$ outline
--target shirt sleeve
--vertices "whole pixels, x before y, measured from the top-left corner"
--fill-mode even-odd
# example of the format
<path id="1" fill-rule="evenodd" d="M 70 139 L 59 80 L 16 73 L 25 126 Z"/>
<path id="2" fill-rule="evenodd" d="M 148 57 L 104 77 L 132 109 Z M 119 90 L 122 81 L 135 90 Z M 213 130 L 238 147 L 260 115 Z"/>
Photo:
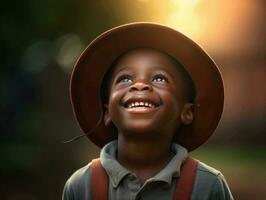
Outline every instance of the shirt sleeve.
<path id="1" fill-rule="evenodd" d="M 69 181 L 67 181 L 64 187 L 63 191 L 62 200 L 74 200 L 74 195 L 73 190 L 70 184 L 69 185 Z"/>
<path id="2" fill-rule="evenodd" d="M 201 162 L 200 161 L 197 171 L 192 194 L 192 200 L 232 200 L 234 199 L 232 195 L 224 177 L 221 172 Z"/>
<path id="3" fill-rule="evenodd" d="M 211 196 L 210 195 L 210 200 L 234 200 L 234 199 L 229 189 L 228 185 L 225 180 L 222 174 L 219 174 L 217 177 L 217 178 L 212 187 Z"/>
<path id="4" fill-rule="evenodd" d="M 91 200 L 91 188 L 90 184 L 91 180 L 90 169 L 90 164 L 78 170 L 73 174 L 71 176 L 67 181 L 64 187 L 62 196 L 62 200 Z"/>

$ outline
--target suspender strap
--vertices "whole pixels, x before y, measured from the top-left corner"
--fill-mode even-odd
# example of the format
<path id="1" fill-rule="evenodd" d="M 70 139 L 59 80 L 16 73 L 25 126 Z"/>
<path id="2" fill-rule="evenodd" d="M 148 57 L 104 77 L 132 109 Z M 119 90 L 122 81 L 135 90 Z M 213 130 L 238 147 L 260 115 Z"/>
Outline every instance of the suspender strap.
<path id="1" fill-rule="evenodd" d="M 108 176 L 104 168 L 103 168 L 99 159 L 95 159 L 93 160 L 92 161 L 91 169 L 92 185 L 91 191 L 92 193 L 92 199 L 95 200 L 108 200 L 108 187 L 109 181 Z"/>
<path id="2" fill-rule="evenodd" d="M 190 157 L 187 157 L 187 158 L 184 162 L 181 167 L 181 171 L 179 179 L 177 180 L 176 187 L 173 200 L 189 200 L 193 189 L 198 163 L 198 161 Z M 109 188 L 108 187 L 109 181 L 108 176 L 105 170 L 102 166 L 99 159 L 93 159 L 92 162 L 91 168 L 92 184 L 91 193 L 92 191 L 92 199 L 95 200 L 108 200 L 108 192 Z"/>
<path id="3" fill-rule="evenodd" d="M 173 200 L 188 200 L 190 199 L 194 184 L 198 163 L 198 161 L 190 157 L 187 157 L 187 158 L 184 162 L 181 167 L 181 171 L 179 179 L 177 180 L 175 192 Z"/>

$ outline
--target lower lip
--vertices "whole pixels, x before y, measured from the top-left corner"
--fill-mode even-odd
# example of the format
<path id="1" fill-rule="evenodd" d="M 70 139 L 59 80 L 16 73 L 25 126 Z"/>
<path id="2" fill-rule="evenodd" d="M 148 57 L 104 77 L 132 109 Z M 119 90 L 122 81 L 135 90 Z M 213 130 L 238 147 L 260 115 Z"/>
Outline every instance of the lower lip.
<path id="1" fill-rule="evenodd" d="M 143 107 L 137 107 L 133 108 L 126 108 L 127 111 L 131 113 L 141 113 L 139 114 L 144 113 L 150 113 L 155 111 L 156 109 L 157 111 L 157 107 L 153 108 Z"/>

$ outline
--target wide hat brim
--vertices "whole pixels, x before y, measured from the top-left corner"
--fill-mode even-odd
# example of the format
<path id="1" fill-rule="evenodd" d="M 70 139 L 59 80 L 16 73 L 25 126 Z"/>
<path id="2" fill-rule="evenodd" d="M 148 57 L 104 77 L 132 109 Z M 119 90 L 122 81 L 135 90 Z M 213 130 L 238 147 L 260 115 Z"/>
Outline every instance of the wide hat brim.
<path id="1" fill-rule="evenodd" d="M 84 133 L 89 133 L 96 125 L 101 116 L 103 110 L 101 100 L 100 90 L 103 77 L 106 71 L 113 61 L 120 55 L 128 50 L 143 47 L 153 48 L 165 52 L 178 60 L 187 70 L 195 84 L 197 93 L 195 107 L 194 119 L 192 124 L 181 126 L 176 132 L 174 139 L 175 142 L 185 147 L 190 151 L 194 150 L 208 140 L 215 130 L 219 122 L 223 110 L 224 96 L 224 91 L 222 77 L 215 63 L 205 51 L 197 44 L 190 39 L 174 29 L 162 25 L 151 23 L 133 23 L 116 27 L 100 35 L 88 45 L 77 61 L 73 70 L 70 83 L 70 92 L 71 100 L 75 116 L 81 128 Z M 102 147 L 107 143 L 117 138 L 117 133 L 114 128 L 106 127 L 102 121 L 98 128 L 87 136 L 97 146 Z"/>

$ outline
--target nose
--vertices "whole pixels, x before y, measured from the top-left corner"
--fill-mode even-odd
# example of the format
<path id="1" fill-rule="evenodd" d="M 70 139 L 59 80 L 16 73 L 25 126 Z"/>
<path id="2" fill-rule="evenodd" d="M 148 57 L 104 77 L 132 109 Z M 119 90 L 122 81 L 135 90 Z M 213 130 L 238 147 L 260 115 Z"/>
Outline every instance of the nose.
<path id="1" fill-rule="evenodd" d="M 131 86 L 129 90 L 130 91 L 151 91 L 152 89 L 152 87 L 148 84 L 142 81 L 138 81 L 136 82 L 132 85 Z"/>

